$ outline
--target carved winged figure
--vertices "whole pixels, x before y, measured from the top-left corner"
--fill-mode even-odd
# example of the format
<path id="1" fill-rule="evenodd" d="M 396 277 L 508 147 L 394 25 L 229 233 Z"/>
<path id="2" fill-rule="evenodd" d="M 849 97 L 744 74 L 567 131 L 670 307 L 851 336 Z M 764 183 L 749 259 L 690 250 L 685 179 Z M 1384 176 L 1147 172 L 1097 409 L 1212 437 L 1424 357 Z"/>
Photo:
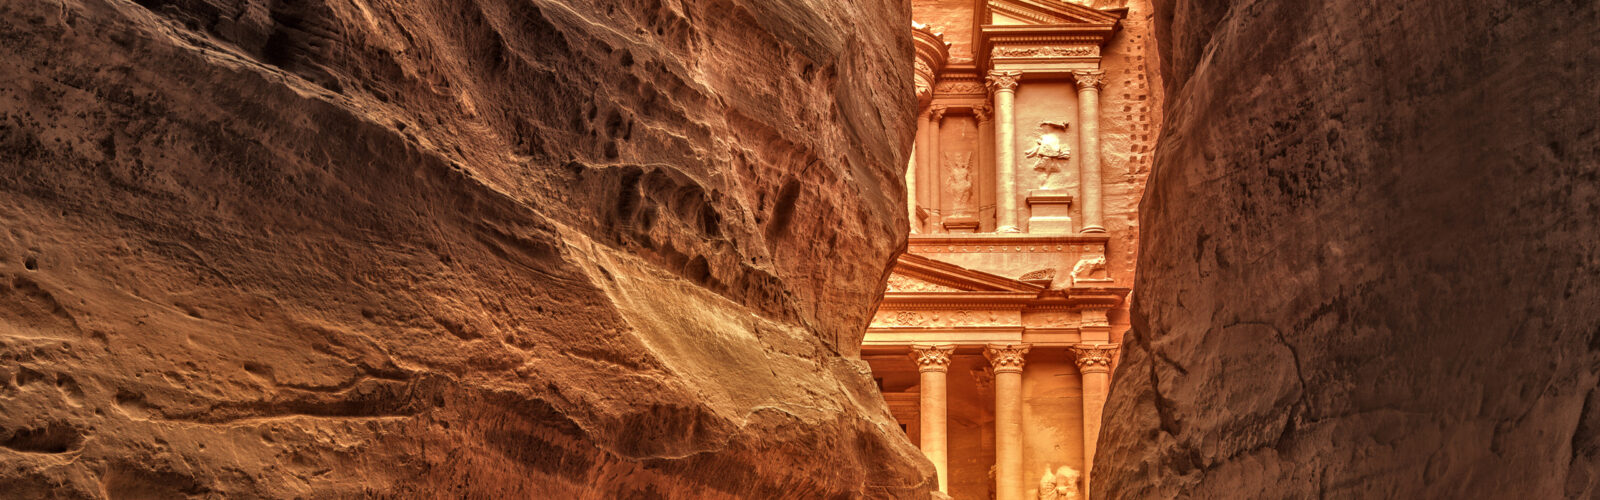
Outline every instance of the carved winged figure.
<path id="1" fill-rule="evenodd" d="M 1024 152 L 1025 157 L 1036 159 L 1033 167 L 1039 176 L 1039 188 L 1048 189 L 1056 187 L 1051 184 L 1052 176 L 1061 172 L 1071 156 L 1070 147 L 1063 143 L 1063 138 L 1070 125 L 1064 121 L 1046 121 L 1039 122 L 1039 127 L 1042 131 L 1036 141 L 1035 145 Z"/>

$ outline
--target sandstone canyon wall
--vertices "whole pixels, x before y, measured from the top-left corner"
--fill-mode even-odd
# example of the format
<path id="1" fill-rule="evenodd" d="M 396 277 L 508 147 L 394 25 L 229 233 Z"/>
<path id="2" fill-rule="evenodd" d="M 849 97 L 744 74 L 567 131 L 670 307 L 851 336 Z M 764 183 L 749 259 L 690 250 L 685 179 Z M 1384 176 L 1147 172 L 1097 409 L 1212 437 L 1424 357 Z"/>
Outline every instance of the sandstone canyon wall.
<path id="1" fill-rule="evenodd" d="M 907 2 L 576 0 L 26 0 L 0 3 L 0 425 L 0 492 L 23 497 L 140 498 L 220 497 L 727 498 L 927 497 L 933 470 L 893 424 L 855 349 L 906 231 L 902 178 L 913 127 Z"/>
<path id="2" fill-rule="evenodd" d="M 1161 0 L 1156 3 L 1167 111 L 1141 213 L 1143 228 L 1133 322 L 1109 401 L 1094 473 L 1095 498 L 1596 498 L 1600 491 L 1600 226 L 1600 75 L 1600 15 L 1595 2 L 1504 0 L 1433 2 Z"/>

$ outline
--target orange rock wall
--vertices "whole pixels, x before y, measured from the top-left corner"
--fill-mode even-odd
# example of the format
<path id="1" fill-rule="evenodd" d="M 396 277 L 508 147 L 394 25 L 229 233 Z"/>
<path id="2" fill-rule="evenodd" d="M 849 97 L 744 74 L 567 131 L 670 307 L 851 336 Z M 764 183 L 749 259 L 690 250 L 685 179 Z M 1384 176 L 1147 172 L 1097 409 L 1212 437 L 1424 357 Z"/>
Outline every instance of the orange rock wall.
<path id="1" fill-rule="evenodd" d="M 1466 5 L 1447 2 L 1160 1 L 1156 9 L 1167 100 L 1157 159 L 1140 211 L 1141 243 L 1133 322 L 1113 384 L 1092 481 L 1096 500 L 1164 498 L 1597 498 L 1600 488 L 1600 227 L 1600 145 L 1595 116 L 1599 116 L 1600 6 L 1592 2 L 1486 0 Z"/>
<path id="2" fill-rule="evenodd" d="M 933 468 L 902 438 L 854 351 L 906 232 L 902 177 L 914 130 L 906 2 L 499 0 L 445 1 L 65 0 L 0 3 L 0 272 L 0 497 L 756 498 L 927 497 Z"/>

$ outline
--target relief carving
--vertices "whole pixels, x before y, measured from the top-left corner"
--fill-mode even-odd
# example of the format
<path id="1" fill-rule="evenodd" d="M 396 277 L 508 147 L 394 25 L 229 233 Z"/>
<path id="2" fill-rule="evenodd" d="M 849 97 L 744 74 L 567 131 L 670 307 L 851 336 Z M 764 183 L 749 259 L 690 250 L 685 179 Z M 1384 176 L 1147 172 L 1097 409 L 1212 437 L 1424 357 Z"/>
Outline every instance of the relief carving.
<path id="1" fill-rule="evenodd" d="M 893 292 L 956 292 L 961 290 L 950 287 L 944 286 L 898 274 L 891 274 L 888 283 L 888 291 Z"/>
<path id="2" fill-rule="evenodd" d="M 1006 318 L 994 311 L 977 311 L 967 310 L 947 311 L 935 310 L 929 311 L 902 310 L 898 311 L 881 311 L 873 317 L 872 327 L 971 327 L 994 326 L 1011 326 Z"/>
<path id="3" fill-rule="evenodd" d="M 1075 500 L 1080 498 L 1080 491 L 1081 473 L 1075 469 L 1067 466 L 1060 467 L 1053 474 L 1047 467 L 1038 490 L 1040 500 Z"/>
<path id="4" fill-rule="evenodd" d="M 1073 46 L 1069 47 L 1055 46 L 1046 46 L 1044 47 L 994 47 L 991 51 L 991 57 L 1096 57 L 1100 56 L 1099 47 L 1093 46 Z"/>
<path id="5" fill-rule="evenodd" d="M 1024 152 L 1025 157 L 1035 159 L 1033 169 L 1038 175 L 1038 189 L 1060 189 L 1065 176 L 1056 175 L 1064 171 L 1071 156 L 1070 147 L 1064 143 L 1069 124 L 1064 121 L 1042 121 L 1038 124 L 1041 131 L 1033 147 Z"/>
<path id="6" fill-rule="evenodd" d="M 972 153 L 944 153 L 945 169 L 949 174 L 946 183 L 954 194 L 954 208 L 956 214 L 967 214 L 971 212 L 972 188 Z"/>
<path id="7" fill-rule="evenodd" d="M 936 88 L 938 94 L 981 94 L 985 93 L 985 89 L 982 83 L 971 81 L 950 81 L 948 82 L 940 82 Z"/>
<path id="8" fill-rule="evenodd" d="M 1073 282 L 1106 282 L 1111 281 L 1107 275 L 1107 271 L 1106 258 L 1102 255 L 1087 257 L 1080 259 L 1073 268 L 1072 273 Z"/>

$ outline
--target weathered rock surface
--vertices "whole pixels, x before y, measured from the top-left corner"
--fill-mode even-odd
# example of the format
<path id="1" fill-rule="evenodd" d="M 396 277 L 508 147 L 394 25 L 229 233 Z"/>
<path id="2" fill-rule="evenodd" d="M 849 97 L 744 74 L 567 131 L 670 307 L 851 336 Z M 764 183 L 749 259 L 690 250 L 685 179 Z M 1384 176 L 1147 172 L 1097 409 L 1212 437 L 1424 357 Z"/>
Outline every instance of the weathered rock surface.
<path id="1" fill-rule="evenodd" d="M 1600 16 L 1595 2 L 1496 0 L 1476 2 L 1239 1 L 1161 2 L 1157 4 L 1168 113 L 1141 212 L 1143 230 L 1133 325 L 1113 389 L 1094 473 L 1095 498 L 1595 498 L 1600 492 L 1600 229 L 1600 122 Z"/>
<path id="2" fill-rule="evenodd" d="M 926 497 L 933 471 L 894 426 L 854 350 L 905 233 L 901 179 L 913 127 L 906 2 L 503 0 L 400 1 L 62 0 L 0 2 L 0 291 L 0 490 L 4 496 L 117 498 L 366 496 L 511 498 Z"/>

